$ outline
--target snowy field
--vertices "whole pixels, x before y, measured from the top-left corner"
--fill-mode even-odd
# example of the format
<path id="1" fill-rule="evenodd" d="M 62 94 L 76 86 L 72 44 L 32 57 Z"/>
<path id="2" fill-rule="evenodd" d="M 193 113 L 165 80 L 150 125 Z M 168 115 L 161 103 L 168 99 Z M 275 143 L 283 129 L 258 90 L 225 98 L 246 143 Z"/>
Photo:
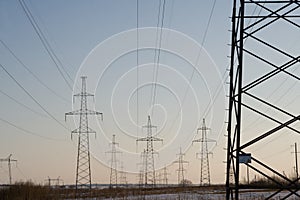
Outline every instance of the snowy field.
<path id="1" fill-rule="evenodd" d="M 155 195 L 139 196 L 126 197 L 118 198 L 107 198 L 104 200 L 109 200 L 113 199 L 118 200 L 223 200 L 226 198 L 224 192 L 219 192 L 217 191 L 213 193 L 189 193 L 169 194 L 159 194 Z M 240 199 L 243 200 L 262 200 L 272 194 L 271 192 L 252 192 L 246 191 L 248 192 L 242 192 L 240 195 Z M 283 192 L 272 198 L 274 200 L 281 199 L 287 195 L 289 193 L 285 192 Z M 286 199 L 290 200 L 295 200 L 300 198 L 298 197 L 292 196 Z"/>

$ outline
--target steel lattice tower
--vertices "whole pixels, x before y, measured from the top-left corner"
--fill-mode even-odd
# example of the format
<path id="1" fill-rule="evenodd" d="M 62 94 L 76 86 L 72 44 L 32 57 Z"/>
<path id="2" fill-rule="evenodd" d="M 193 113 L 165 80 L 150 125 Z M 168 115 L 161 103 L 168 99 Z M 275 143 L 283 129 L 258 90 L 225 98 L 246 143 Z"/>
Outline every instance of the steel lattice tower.
<path id="1" fill-rule="evenodd" d="M 87 93 L 86 88 L 86 82 L 87 76 L 82 76 L 82 87 L 80 93 L 74 95 L 74 97 L 79 97 L 81 100 L 80 109 L 66 113 L 65 114 L 65 119 L 69 115 L 79 115 L 79 127 L 71 132 L 71 134 L 76 133 L 78 134 L 78 152 L 77 156 L 76 179 L 76 194 L 78 189 L 91 189 L 91 168 L 90 161 L 89 138 L 89 133 L 95 133 L 95 131 L 88 127 L 88 115 L 103 115 L 100 112 L 94 111 L 88 109 L 88 105 L 87 98 L 95 96 L 93 94 Z"/>
<path id="2" fill-rule="evenodd" d="M 184 177 L 184 171 L 185 173 L 186 169 L 184 169 L 184 164 L 186 164 L 189 162 L 187 161 L 186 161 L 183 159 L 185 154 L 181 152 L 183 151 L 182 150 L 180 146 L 180 151 L 178 155 L 177 153 L 178 159 L 179 160 L 172 162 L 174 163 L 178 163 L 178 169 L 176 170 L 178 174 L 178 185 L 182 185 L 180 184 L 184 185 L 185 178 Z"/>
<path id="3" fill-rule="evenodd" d="M 147 129 L 147 137 L 143 138 L 137 139 L 137 142 L 142 141 L 146 142 L 145 160 L 145 171 L 144 173 L 145 177 L 144 179 L 146 187 L 148 185 L 155 186 L 156 183 L 155 178 L 155 171 L 154 158 L 155 150 L 154 152 L 153 142 L 160 141 L 164 141 L 161 139 L 153 136 L 152 130 L 157 128 L 157 127 L 152 125 L 150 116 L 148 116 L 148 121 L 146 126 L 143 126 L 143 128 Z"/>
<path id="4" fill-rule="evenodd" d="M 124 170 L 123 162 L 121 163 L 120 172 L 120 184 L 125 185 L 129 184 L 128 183 L 127 181 L 126 172 Z"/>
<path id="5" fill-rule="evenodd" d="M 139 186 L 142 186 L 144 183 L 145 174 L 146 158 L 146 151 L 145 148 L 143 152 L 141 152 L 141 163 L 139 163 L 137 164 L 141 166 L 139 170 L 138 178 L 138 182 Z"/>
<path id="6" fill-rule="evenodd" d="M 208 142 L 215 142 L 215 140 L 208 139 L 207 136 L 207 131 L 210 130 L 210 129 L 206 127 L 205 119 L 203 119 L 202 125 L 203 126 L 197 129 L 197 134 L 200 130 L 201 134 L 201 138 L 196 140 L 193 140 L 193 144 L 194 142 L 198 142 L 201 143 L 200 160 L 200 185 L 210 185 L 211 182 L 210 177 L 210 171 L 209 158 L 209 154 L 211 154 L 208 150 Z"/>
<path id="7" fill-rule="evenodd" d="M 110 153 L 111 154 L 111 158 L 110 163 L 111 161 L 110 174 L 110 187 L 117 187 L 118 181 L 118 180 L 117 161 L 117 153 L 122 153 L 119 151 L 117 151 L 116 147 L 118 144 L 115 139 L 115 135 L 113 135 L 112 140 L 111 144 L 110 142 L 111 147 L 111 151 L 107 151 L 106 153 Z"/>
<path id="8" fill-rule="evenodd" d="M 0 159 L 0 162 L 7 162 L 8 163 L 9 175 L 9 183 L 11 186 L 12 182 L 12 176 L 11 163 L 13 162 L 17 162 L 17 160 L 15 159 L 10 158 L 12 157 L 12 154 L 10 154 L 7 158 L 4 159 Z"/>
<path id="9" fill-rule="evenodd" d="M 168 185 L 168 177 L 169 173 L 167 171 L 166 165 L 163 169 L 163 184 Z"/>
<path id="10" fill-rule="evenodd" d="M 297 184 L 299 177 L 295 180 L 291 180 L 281 172 L 276 170 L 271 166 L 265 163 L 255 155 L 251 151 L 253 147 L 264 140 L 266 142 L 275 135 L 279 137 L 284 131 L 293 134 L 300 134 L 299 129 L 295 128 L 295 123 L 299 122 L 300 118 L 296 108 L 292 109 L 288 109 L 286 105 L 276 100 L 274 94 L 267 96 L 269 90 L 274 88 L 274 82 L 282 86 L 280 81 L 285 80 L 292 81 L 299 84 L 300 78 L 296 71 L 300 59 L 299 54 L 299 50 L 295 50 L 286 46 L 288 42 L 296 42 L 290 40 L 294 32 L 296 39 L 300 32 L 300 1 L 296 0 L 266 0 L 262 1 L 258 0 L 233 0 L 232 21 L 231 54 L 229 77 L 230 75 L 228 118 L 226 182 L 226 199 L 239 199 L 241 164 L 245 165 L 255 172 L 266 178 L 275 185 L 277 190 L 272 193 L 266 199 L 278 198 L 275 196 L 283 191 L 288 191 L 279 197 L 285 199 L 293 195 L 299 198 L 300 196 L 297 192 L 300 188 Z M 242 112 L 250 115 L 248 116 L 259 116 L 260 121 L 264 120 L 265 130 L 257 128 L 252 137 L 242 140 L 241 139 L 244 133 L 243 126 L 248 121 L 247 117 L 242 116 Z M 289 89 L 285 89 L 281 98 L 287 97 Z M 230 176 L 233 171 L 234 180 L 231 183 Z M 253 71 L 255 67 L 259 67 L 257 71 Z M 289 97 L 294 94 L 289 93 Z M 273 176 L 277 177 L 275 180 Z"/>

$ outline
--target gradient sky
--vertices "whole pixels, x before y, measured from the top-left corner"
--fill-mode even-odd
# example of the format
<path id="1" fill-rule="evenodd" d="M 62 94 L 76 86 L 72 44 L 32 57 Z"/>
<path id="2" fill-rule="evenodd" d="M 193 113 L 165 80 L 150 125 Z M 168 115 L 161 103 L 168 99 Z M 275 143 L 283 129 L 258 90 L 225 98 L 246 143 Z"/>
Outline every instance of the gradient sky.
<path id="1" fill-rule="evenodd" d="M 11 154 L 18 160 L 17 166 L 13 166 L 13 181 L 30 179 L 37 183 L 43 183 L 47 177 L 55 178 L 59 176 L 67 183 L 74 184 L 77 150 L 75 137 L 71 141 L 70 132 L 78 126 L 70 117 L 66 123 L 63 114 L 79 107 L 78 100 L 72 106 L 72 94 L 78 93 L 78 78 L 84 72 L 83 68 L 98 45 L 112 36 L 128 30 L 136 29 L 136 0 L 115 0 L 111 1 L 97 0 L 82 1 L 78 0 L 58 0 L 48 1 L 26 0 L 25 1 L 46 38 L 71 78 L 77 83 L 73 91 L 68 87 L 47 53 L 17 0 L 2 0 L 0 4 L 0 23 L 1 27 L 0 38 L 29 69 L 53 91 L 48 90 L 30 74 L 12 55 L 4 46 L 0 43 L 0 62 L 30 94 L 60 122 L 65 128 L 51 118 L 15 84 L 5 72 L 1 70 L 0 96 L 1 100 L 0 119 L 1 134 L 0 147 L 0 157 L 4 158 Z M 225 152 L 223 148 L 226 147 L 225 128 L 227 100 L 226 72 L 229 62 L 229 56 L 231 2 L 216 1 L 211 20 L 207 32 L 205 32 L 214 1 L 197 1 L 166 0 L 165 9 L 164 28 L 172 29 L 204 46 L 199 61 L 200 74 L 196 74 L 191 83 L 195 91 L 195 95 L 189 90 L 186 100 L 182 105 L 184 124 L 181 128 L 171 125 L 178 122 L 176 118 L 178 106 L 175 96 L 163 87 L 158 87 L 156 103 L 161 105 L 154 108 L 153 123 L 158 126 L 158 136 L 165 139 L 164 144 L 158 144 L 154 147 L 161 150 L 162 155 L 155 159 L 159 166 L 167 166 L 170 173 L 170 182 L 177 183 L 176 165 L 172 165 L 180 146 L 184 146 L 186 151 L 187 171 L 186 177 L 195 183 L 199 183 L 199 167 L 200 161 L 196 159 L 196 152 L 199 152 L 199 144 L 191 145 L 191 139 L 200 137 L 196 133 L 196 128 L 200 126 L 205 112 L 212 100 L 208 95 L 218 95 L 207 115 L 207 126 L 212 129 L 208 136 L 217 141 L 217 146 L 209 145 L 214 154 L 211 158 L 211 174 L 213 183 L 223 183 L 225 175 Z M 99 82 L 95 79 L 88 81 L 88 91 L 95 93 L 95 104 L 90 100 L 90 108 L 94 108 L 104 113 L 104 121 L 93 119 L 91 126 L 97 133 L 96 139 L 92 135 L 91 142 L 93 183 L 109 183 L 109 169 L 106 165 L 110 157 L 104 152 L 109 150 L 109 141 L 114 133 L 122 151 L 127 152 L 132 156 L 139 156 L 136 152 L 141 152 L 145 144 L 136 144 L 135 139 L 146 135 L 140 128 L 138 132 L 129 117 L 136 122 L 136 92 L 129 98 L 130 89 L 137 83 L 132 73 L 117 85 L 117 81 L 127 72 L 135 73 L 136 52 L 131 52 L 112 63 L 109 69 Z M 169 88 L 175 88 L 175 94 L 182 100 L 186 87 L 182 77 L 189 79 L 193 68 L 186 62 L 168 52 L 161 52 L 161 64 L 168 67 L 160 67 L 158 82 L 164 84 Z M 159 9 L 159 1 L 139 0 L 139 27 L 156 27 Z M 140 50 L 140 63 L 141 67 L 140 84 L 147 84 L 151 79 L 154 65 L 146 63 L 152 62 L 155 53 L 153 49 Z M 149 84 L 139 90 L 139 126 L 146 124 L 151 96 Z M 290 145 L 296 140 L 291 136 L 286 143 L 278 142 L 278 152 L 287 160 L 282 167 L 291 174 L 293 165 Z M 246 138 L 258 128 L 268 128 L 258 122 L 258 117 L 245 113 L 249 120 L 245 122 Z M 128 39 L 117 42 L 109 39 L 104 53 L 111 53 L 136 41 Z M 124 169 L 130 171 L 138 171 L 135 163 L 125 163 L 130 156 L 125 153 L 118 158 L 124 161 Z M 6 163 L 2 163 L 0 170 L 0 183 L 8 183 L 8 171 Z M 289 47 L 297 52 L 298 48 L 294 43 L 297 34 L 293 32 Z M 256 76 L 261 68 L 249 70 L 247 81 Z M 275 95 L 278 99 L 293 83 L 284 82 L 288 84 L 279 89 L 281 93 Z M 127 175 L 130 183 L 137 183 L 137 174 L 132 173 Z M 172 34 L 165 36 L 171 44 L 180 45 L 180 41 L 172 40 Z M 196 56 L 199 49 L 196 48 L 187 53 Z M 169 144 L 168 141 L 175 138 L 183 141 Z M 99 64 L 106 59 L 96 54 Z M 297 101 L 298 96 L 285 99 L 285 103 L 290 100 Z M 273 156 L 272 148 L 263 155 Z M 181 76 L 172 72 L 172 69 L 177 70 Z M 199 111 L 195 109 L 196 105 L 200 107 Z M 118 129 L 115 119 L 120 124 Z M 295 91 L 299 87 L 292 87 Z"/>

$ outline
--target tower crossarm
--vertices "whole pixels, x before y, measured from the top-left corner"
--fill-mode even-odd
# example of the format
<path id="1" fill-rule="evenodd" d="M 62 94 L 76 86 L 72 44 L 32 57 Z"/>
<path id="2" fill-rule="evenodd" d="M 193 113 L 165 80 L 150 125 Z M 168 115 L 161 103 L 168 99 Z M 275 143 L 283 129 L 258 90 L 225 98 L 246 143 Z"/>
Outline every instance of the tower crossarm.
<path id="1" fill-rule="evenodd" d="M 189 162 L 184 160 L 180 161 L 177 160 L 172 162 L 175 164 L 179 163 L 183 163 L 188 164 Z"/>
<path id="2" fill-rule="evenodd" d="M 100 115 L 102 120 L 103 120 L 103 113 L 101 112 L 91 110 L 87 109 L 83 110 L 77 110 L 66 113 L 65 114 L 65 122 L 67 118 L 66 117 L 70 115 Z"/>
<path id="3" fill-rule="evenodd" d="M 202 142 L 206 142 L 217 143 L 217 141 L 212 139 L 204 139 L 200 138 L 200 139 L 193 140 L 192 143 Z"/>
<path id="4" fill-rule="evenodd" d="M 110 153 L 123 153 L 120 151 L 108 151 L 104 152 L 109 154 Z"/>
<path id="5" fill-rule="evenodd" d="M 81 92 L 72 96 L 75 97 L 83 97 L 81 96 L 88 97 L 94 97 L 94 95 L 90 93 L 85 92 Z"/>
<path id="6" fill-rule="evenodd" d="M 92 129 L 88 127 L 86 130 L 81 130 L 78 128 L 74 129 L 71 133 L 95 133 L 97 132 Z"/>
<path id="7" fill-rule="evenodd" d="M 155 137 L 143 137 L 145 138 L 140 138 L 136 140 L 137 142 L 142 141 L 150 141 L 148 140 L 153 141 L 159 141 L 163 142 L 163 139 Z"/>

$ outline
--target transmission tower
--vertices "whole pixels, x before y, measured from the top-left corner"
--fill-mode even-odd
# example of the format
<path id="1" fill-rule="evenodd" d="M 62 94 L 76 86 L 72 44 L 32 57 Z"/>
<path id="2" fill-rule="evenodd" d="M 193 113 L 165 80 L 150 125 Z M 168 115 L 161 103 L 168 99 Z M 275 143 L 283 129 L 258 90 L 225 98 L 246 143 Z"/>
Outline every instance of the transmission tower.
<path id="1" fill-rule="evenodd" d="M 158 173 L 158 178 L 156 179 L 157 183 L 159 183 L 161 185 L 167 185 L 168 183 L 168 176 L 169 174 L 166 167 L 162 168 Z"/>
<path id="2" fill-rule="evenodd" d="M 118 182 L 118 178 L 117 163 L 118 162 L 117 157 L 117 153 L 122 153 L 119 151 L 117 151 L 116 147 L 118 144 L 115 139 L 115 135 L 113 135 L 112 140 L 111 144 L 110 142 L 111 147 L 111 151 L 107 151 L 106 153 L 110 153 L 111 154 L 111 158 L 110 163 L 111 161 L 110 179 L 110 187 L 117 187 Z"/>
<path id="3" fill-rule="evenodd" d="M 10 154 L 7 158 L 1 159 L 0 158 L 0 162 L 7 162 L 8 163 L 9 175 L 9 183 L 11 186 L 12 182 L 12 176 L 11 163 L 13 162 L 17 162 L 17 160 L 11 158 L 12 156 L 12 154 Z"/>
<path id="4" fill-rule="evenodd" d="M 125 185 L 129 184 L 128 183 L 127 181 L 126 172 L 124 170 L 123 162 L 121 163 L 120 172 L 120 184 Z"/>
<path id="5" fill-rule="evenodd" d="M 259 1 L 253 0 L 234 0 L 232 14 L 230 70 L 228 119 L 226 179 L 226 199 L 239 199 L 240 181 L 240 166 L 245 165 L 271 182 L 276 185 L 277 189 L 264 199 L 274 199 L 276 198 L 285 199 L 291 196 L 295 196 L 300 197 L 298 193 L 299 187 L 297 184 L 299 177 L 294 181 L 284 175 L 281 171 L 277 171 L 271 166 L 265 163 L 252 152 L 253 147 L 259 143 L 266 145 L 266 140 L 275 135 L 280 137 L 283 131 L 287 131 L 291 134 L 299 134 L 300 130 L 296 128 L 295 123 L 299 122 L 300 117 L 295 106 L 293 109 L 288 109 L 285 103 L 277 101 L 279 91 L 275 90 L 272 95 L 267 96 L 274 87 L 283 85 L 282 80 L 292 81 L 299 84 L 300 78 L 295 69 L 299 64 L 299 51 L 285 46 L 289 43 L 294 42 L 294 46 L 300 46 L 296 42 L 299 35 L 300 25 L 299 21 L 300 17 L 300 1 L 296 0 L 282 0 L 278 1 L 270 0 Z M 241 139 L 244 133 L 244 128 L 251 116 L 259 117 L 259 120 L 264 122 L 265 130 L 256 128 L 252 133 L 256 135 L 248 135 L 246 140 L 244 136 L 242 141 Z M 281 98 L 287 97 L 291 98 L 293 92 L 289 92 L 291 88 L 283 88 L 285 91 Z M 230 176 L 232 170 L 235 179 L 230 182 Z M 296 35 L 294 41 L 290 41 L 292 35 Z M 276 179 L 271 177 L 276 175 Z"/>
<path id="6" fill-rule="evenodd" d="M 143 138 L 137 139 L 137 142 L 142 141 L 146 142 L 147 144 L 145 154 L 145 173 L 144 171 L 145 178 L 144 178 L 146 187 L 148 185 L 155 186 L 156 182 L 155 181 L 155 171 L 154 158 L 155 150 L 154 152 L 153 142 L 160 141 L 162 142 L 163 140 L 159 138 L 153 136 L 152 131 L 152 130 L 157 128 L 151 124 L 151 119 L 149 115 L 148 117 L 148 121 L 146 126 L 143 126 L 143 128 L 147 129 L 147 137 Z"/>
<path id="7" fill-rule="evenodd" d="M 167 171 L 166 165 L 163 169 L 163 180 L 162 184 L 168 185 L 168 177 L 169 173 Z"/>
<path id="8" fill-rule="evenodd" d="M 157 171 L 159 172 L 156 172 L 156 183 L 157 185 L 161 185 L 162 183 L 162 175 L 161 171 Z"/>
<path id="9" fill-rule="evenodd" d="M 179 160 L 172 162 L 174 163 L 178 163 L 178 169 L 176 170 L 178 174 L 178 185 L 182 185 L 180 184 L 184 185 L 185 182 L 184 173 L 186 170 L 185 168 L 184 170 L 184 164 L 187 164 L 188 162 L 189 161 L 185 161 L 183 158 L 185 154 L 183 153 L 182 152 L 181 148 L 180 146 L 180 151 L 178 155 L 177 153 L 178 159 Z"/>
<path id="10" fill-rule="evenodd" d="M 58 187 L 59 186 L 61 182 L 63 182 L 62 178 L 61 180 L 60 177 L 56 178 L 50 178 L 48 175 L 48 178 L 44 181 L 47 181 L 48 186 L 51 187 L 51 186 Z"/>
<path id="11" fill-rule="evenodd" d="M 140 167 L 138 177 L 138 182 L 139 186 L 141 186 L 146 183 L 144 183 L 145 174 L 146 158 L 146 150 L 145 148 L 143 152 L 141 152 L 141 163 L 139 163 L 137 164 L 141 166 Z"/>
<path id="12" fill-rule="evenodd" d="M 297 150 L 297 144 L 295 141 L 294 148 L 295 149 L 294 152 L 290 152 L 294 154 L 295 154 L 295 170 L 296 178 L 297 180 L 299 176 L 298 167 L 298 155 L 300 152 L 298 151 Z"/>
<path id="13" fill-rule="evenodd" d="M 200 164 L 200 185 L 210 185 L 211 182 L 210 177 L 209 155 L 210 154 L 212 153 L 208 151 L 208 142 L 217 142 L 214 140 L 208 139 L 207 136 L 207 131 L 210 130 L 210 129 L 206 127 L 205 119 L 203 119 L 202 125 L 203 126 L 197 129 L 197 134 L 200 130 L 201 134 L 201 138 L 196 140 L 193 140 L 193 144 L 194 142 L 198 142 L 201 143 L 200 158 L 201 163 Z"/>
<path id="14" fill-rule="evenodd" d="M 143 181 L 144 175 L 144 173 L 142 169 L 140 169 L 138 175 L 138 184 L 141 188 L 144 183 Z"/>
<path id="15" fill-rule="evenodd" d="M 87 76 L 81 76 L 82 84 L 81 92 L 73 97 L 80 97 L 81 101 L 81 105 L 80 109 L 71 112 L 65 113 L 65 118 L 70 115 L 79 115 L 80 120 L 79 121 L 79 127 L 71 132 L 71 137 L 73 133 L 78 133 L 78 152 L 77 157 L 76 180 L 76 195 L 79 188 L 84 189 L 91 189 L 91 168 L 90 161 L 89 138 L 89 133 L 95 133 L 95 131 L 88 127 L 88 115 L 101 115 L 102 118 L 102 113 L 88 109 L 88 105 L 87 98 L 90 97 L 94 97 L 94 95 L 86 92 L 86 82 Z"/>

